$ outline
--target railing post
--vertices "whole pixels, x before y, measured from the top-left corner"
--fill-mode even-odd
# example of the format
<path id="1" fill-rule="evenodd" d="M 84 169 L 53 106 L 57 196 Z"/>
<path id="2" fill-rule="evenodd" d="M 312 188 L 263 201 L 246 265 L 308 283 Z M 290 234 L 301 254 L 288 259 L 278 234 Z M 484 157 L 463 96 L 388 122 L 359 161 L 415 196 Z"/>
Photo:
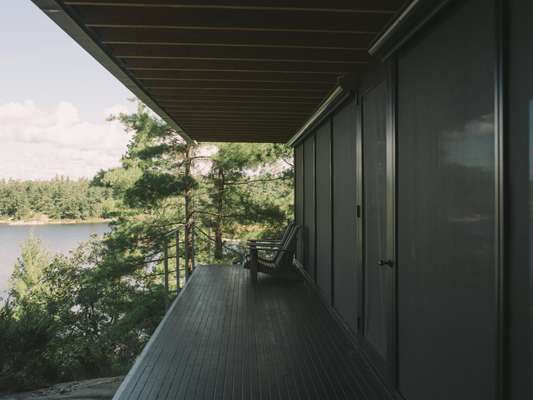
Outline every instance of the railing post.
<path id="1" fill-rule="evenodd" d="M 164 246 L 163 252 L 164 254 L 164 281 L 165 309 L 168 310 L 169 302 L 169 279 L 168 258 L 168 241 L 165 239 L 163 246 Z"/>
<path id="2" fill-rule="evenodd" d="M 206 252 L 209 258 L 211 254 L 211 228 L 209 227 L 207 231 L 207 248 Z"/>
<path id="3" fill-rule="evenodd" d="M 176 256 L 175 260 L 176 266 L 176 292 L 179 292 L 180 288 L 180 279 L 179 250 L 180 249 L 179 244 L 179 228 L 177 228 L 175 234 L 175 239 L 176 247 L 175 245 L 176 251 Z"/>
<path id="4" fill-rule="evenodd" d="M 250 247 L 250 268 L 252 283 L 256 283 L 257 281 L 258 267 L 258 251 L 255 245 L 253 243 Z"/>
<path id="5" fill-rule="evenodd" d="M 184 230 L 184 253 L 185 273 L 185 277 L 186 281 L 188 281 L 190 277 L 189 260 L 190 260 L 189 247 L 189 241 L 188 224 L 186 224 Z"/>
<path id="6" fill-rule="evenodd" d="M 192 254 L 191 255 L 191 265 L 193 272 L 195 268 L 195 226 L 193 222 L 191 230 L 191 250 Z"/>

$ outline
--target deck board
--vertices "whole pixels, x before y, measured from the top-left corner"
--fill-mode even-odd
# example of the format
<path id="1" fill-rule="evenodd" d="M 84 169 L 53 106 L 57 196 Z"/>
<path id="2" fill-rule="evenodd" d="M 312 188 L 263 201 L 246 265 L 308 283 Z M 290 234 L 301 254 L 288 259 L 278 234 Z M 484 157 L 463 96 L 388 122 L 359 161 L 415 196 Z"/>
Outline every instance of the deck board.
<path id="1" fill-rule="evenodd" d="M 286 282 L 262 275 L 255 286 L 251 283 L 248 271 L 236 266 L 204 266 L 197 268 L 190 281 L 171 308 L 115 396 L 116 400 L 225 399 L 254 399 L 266 400 L 289 399 L 333 399 L 384 400 L 389 398 L 382 385 L 356 349 L 346 332 L 337 322 L 322 303 L 317 293 L 305 282 Z"/>

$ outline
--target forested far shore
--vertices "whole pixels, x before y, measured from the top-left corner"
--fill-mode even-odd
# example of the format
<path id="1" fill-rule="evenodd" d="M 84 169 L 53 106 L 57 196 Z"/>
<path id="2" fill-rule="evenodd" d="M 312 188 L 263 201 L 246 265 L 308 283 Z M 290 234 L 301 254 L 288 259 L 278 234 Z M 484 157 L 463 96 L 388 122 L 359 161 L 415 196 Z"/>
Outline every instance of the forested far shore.
<path id="1" fill-rule="evenodd" d="M 0 180 L 0 223 L 27 224 L 94 222 L 106 221 L 117 207 L 110 188 L 91 185 L 91 181 L 84 179 L 75 180 L 63 177 L 58 177 L 48 181 L 12 180 Z"/>

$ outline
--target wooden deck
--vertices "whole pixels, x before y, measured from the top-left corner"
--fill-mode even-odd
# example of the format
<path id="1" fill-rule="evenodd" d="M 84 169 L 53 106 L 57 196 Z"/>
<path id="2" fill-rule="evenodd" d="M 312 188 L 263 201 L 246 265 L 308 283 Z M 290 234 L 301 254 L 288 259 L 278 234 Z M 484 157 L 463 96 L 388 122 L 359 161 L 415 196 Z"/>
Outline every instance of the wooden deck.
<path id="1" fill-rule="evenodd" d="M 123 400 L 152 399 L 351 399 L 361 400 L 388 399 L 380 383 L 356 350 L 349 338 L 324 306 L 315 291 L 304 282 L 285 282 L 261 275 L 256 286 L 250 282 L 248 271 L 236 266 L 206 266 L 197 268 L 189 283 L 175 302 L 121 386 L 114 398 Z"/>

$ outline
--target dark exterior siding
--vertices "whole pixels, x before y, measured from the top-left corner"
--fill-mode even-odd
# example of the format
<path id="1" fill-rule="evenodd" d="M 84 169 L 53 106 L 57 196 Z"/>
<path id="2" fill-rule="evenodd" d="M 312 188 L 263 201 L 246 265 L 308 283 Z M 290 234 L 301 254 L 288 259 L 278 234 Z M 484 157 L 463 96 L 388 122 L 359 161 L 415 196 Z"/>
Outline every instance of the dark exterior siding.
<path id="1" fill-rule="evenodd" d="M 496 192 L 494 106 L 495 30 L 492 3 L 484 0 L 471 0 L 454 7 L 422 37 L 418 38 L 399 56 L 398 109 L 398 234 L 399 389 L 407 400 L 446 399 L 494 399 L 496 383 L 497 316 L 495 240 L 495 196 Z"/>
<path id="2" fill-rule="evenodd" d="M 387 231 L 389 224 L 387 223 L 386 204 L 387 155 L 386 150 L 387 143 L 386 136 L 387 86 L 386 82 L 381 82 L 366 94 L 363 98 L 363 127 L 364 215 L 365 221 L 364 228 L 365 244 L 364 257 L 365 261 L 364 274 L 364 336 L 373 350 L 377 352 L 380 358 L 387 359 L 387 313 L 388 309 L 387 294 L 387 281 L 390 269 L 377 267 L 378 260 L 385 258 Z"/>
<path id="3" fill-rule="evenodd" d="M 531 399 L 533 356 L 533 268 L 529 249 L 533 246 L 532 187 L 533 115 L 533 59 L 531 49 L 533 33 L 529 19 L 533 5 L 518 0 L 500 1 L 508 13 L 495 10 L 497 1 L 469 0 L 462 2 L 450 2 L 412 35 L 362 80 L 357 102 L 347 102 L 322 120 L 321 127 L 310 132 L 299 148 L 312 159 L 302 162 L 305 185 L 303 218 L 307 235 L 305 264 L 327 300 L 355 333 L 363 351 L 388 385 L 406 400 L 445 399 Z M 506 86 L 500 87 L 499 38 L 497 23 L 503 14 L 510 17 L 503 56 Z M 329 153 L 331 165 L 330 185 L 325 168 Z M 384 282 L 379 275 L 385 265 L 390 269 Z M 372 92 L 379 91 L 379 105 L 373 105 Z M 370 198 L 369 192 L 376 183 L 381 185 Z M 363 206 L 361 220 L 357 215 L 357 205 Z M 324 132 L 331 128 L 330 143 Z M 504 105 L 503 124 L 500 104 Z M 331 253 L 326 257 L 331 239 Z"/>
<path id="4" fill-rule="evenodd" d="M 295 220 L 298 225 L 304 226 L 304 157 L 303 146 L 299 146 L 294 149 L 295 165 Z M 303 230 L 299 230 L 298 241 L 296 255 L 296 259 L 303 265 L 304 261 L 303 250 L 304 252 L 303 234 Z"/>
<path id="5" fill-rule="evenodd" d="M 327 120 L 316 132 L 316 186 L 317 184 L 316 198 L 317 250 L 316 266 L 317 276 L 317 283 L 326 299 L 331 300 L 332 290 L 332 278 L 331 251 L 332 238 L 331 193 L 331 122 Z"/>
<path id="6" fill-rule="evenodd" d="M 334 115 L 333 120 L 333 230 L 334 241 L 333 246 L 334 282 L 334 307 L 353 331 L 357 330 L 357 318 L 359 303 L 357 292 L 359 283 L 358 278 L 358 271 L 360 267 L 358 264 L 357 251 L 356 223 L 357 219 L 356 210 L 356 109 L 355 102 L 351 101 Z"/>
<path id="7" fill-rule="evenodd" d="M 507 200 L 508 212 L 506 217 L 509 239 L 508 257 L 507 261 L 509 266 L 508 287 L 513 288 L 510 292 L 508 308 L 510 326 L 509 335 L 510 355 L 509 359 L 510 399 L 517 400 L 533 398 L 533 314 L 532 299 L 527 297 L 533 295 L 533 257 L 529 254 L 533 248 L 533 208 L 529 208 L 533 201 L 533 55 L 531 48 L 533 41 L 533 26 L 530 19 L 533 14 L 533 1 L 511 0 L 509 4 L 510 10 L 509 52 L 508 91 L 509 103 L 506 109 L 508 122 L 506 162 L 507 171 L 505 178 L 509 192 Z M 529 226 L 523 222 L 529 220 Z"/>
<path id="8" fill-rule="evenodd" d="M 304 267 L 311 276 L 315 279 L 315 256 L 316 252 L 315 229 L 316 231 L 315 222 L 315 137 L 310 135 L 303 144 L 304 160 L 304 223 L 303 227 L 304 247 Z"/>
<path id="9" fill-rule="evenodd" d="M 354 100 L 349 100 L 323 121 L 321 125 L 304 140 L 295 147 L 296 171 L 296 193 L 297 201 L 296 210 L 297 220 L 303 227 L 302 255 L 297 257 L 321 291 L 325 300 L 336 309 L 347 325 L 355 332 L 357 328 L 358 292 L 358 270 L 356 232 L 356 104 Z M 302 192 L 302 198 L 297 194 Z"/>

